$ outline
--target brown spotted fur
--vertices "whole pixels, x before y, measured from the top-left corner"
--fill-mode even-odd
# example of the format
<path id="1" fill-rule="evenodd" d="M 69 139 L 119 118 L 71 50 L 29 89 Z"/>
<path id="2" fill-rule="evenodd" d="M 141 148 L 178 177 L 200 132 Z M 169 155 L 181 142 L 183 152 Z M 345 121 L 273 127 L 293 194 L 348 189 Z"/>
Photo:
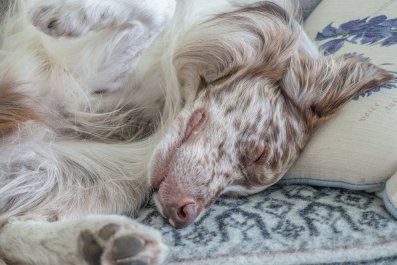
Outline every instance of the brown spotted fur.
<path id="1" fill-rule="evenodd" d="M 303 149 L 310 136 L 318 126 L 340 110 L 351 98 L 373 87 L 391 80 L 393 76 L 366 61 L 361 61 L 355 57 L 335 59 L 321 55 L 313 56 L 309 54 L 299 46 L 301 29 L 288 13 L 277 5 L 265 1 L 231 13 L 223 14 L 201 25 L 206 31 L 214 25 L 223 29 L 222 33 L 204 36 L 184 46 L 176 56 L 175 60 L 186 101 L 184 108 L 178 118 L 177 130 L 179 136 L 164 140 L 154 157 L 152 177 L 153 183 L 161 179 L 160 184 L 155 185 L 157 202 L 164 215 L 177 227 L 186 226 L 194 220 L 189 214 L 195 217 L 204 209 L 208 207 L 223 193 L 235 195 L 245 195 L 259 191 L 277 182 L 294 162 Z M 204 128 L 196 135 L 195 139 L 188 142 L 183 141 L 185 127 L 191 127 L 189 115 L 193 115 L 197 109 L 205 110 L 209 118 Z M 186 210 L 187 219 L 176 212 L 183 211 L 183 201 L 195 202 L 197 210 Z M 238 193 L 229 187 L 238 187 Z M 179 205 L 180 210 L 173 210 Z"/>

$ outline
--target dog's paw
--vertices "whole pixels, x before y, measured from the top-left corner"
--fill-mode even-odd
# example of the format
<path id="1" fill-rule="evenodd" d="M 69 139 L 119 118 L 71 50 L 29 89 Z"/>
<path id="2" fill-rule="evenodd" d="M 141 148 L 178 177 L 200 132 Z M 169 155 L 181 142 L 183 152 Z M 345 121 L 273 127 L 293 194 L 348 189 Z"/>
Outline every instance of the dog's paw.
<path id="1" fill-rule="evenodd" d="M 49 5 L 37 7 L 33 12 L 31 16 L 32 24 L 48 35 L 55 37 L 59 37 L 63 36 L 68 37 L 75 37 L 80 36 L 84 32 L 88 30 L 87 27 L 88 27 L 87 18 L 84 10 L 80 9 L 80 10 L 76 7 L 70 7 L 59 5 Z"/>
<path id="2" fill-rule="evenodd" d="M 37 221 L 12 221 L 2 228 L 0 239 L 0 248 L 5 254 L 4 258 L 0 255 L 0 265 L 2 260 L 9 261 L 14 264 L 66 265 L 64 264 L 77 265 L 158 265 L 165 261 L 167 247 L 161 242 L 161 234 L 152 228 L 142 225 L 131 219 L 125 217 L 113 215 L 94 215 L 77 219 L 65 220 L 52 223 Z M 41 253 L 35 256 L 31 253 Z"/>
<path id="3" fill-rule="evenodd" d="M 131 25 L 143 25 L 148 31 L 148 36 L 152 32 L 156 33 L 161 31 L 173 16 L 175 9 L 175 0 L 138 1 L 134 2 L 108 1 L 83 0 L 79 1 L 67 1 L 61 2 L 57 1 L 46 4 L 35 6 L 30 13 L 32 24 L 48 35 L 55 37 L 78 37 L 91 30 L 96 31 L 102 30 L 109 27 L 131 27 Z"/>
<path id="4" fill-rule="evenodd" d="M 88 229 L 80 232 L 78 240 L 80 257 L 86 264 L 91 265 L 157 265 L 163 262 L 168 248 L 161 242 L 158 232 L 131 221 L 130 223 L 120 222 L 114 222 L 104 225 L 94 232 Z"/>
<path id="5" fill-rule="evenodd" d="M 31 13 L 31 23 L 45 33 L 53 37 L 78 37 L 91 30 L 99 30 L 109 26 L 124 18 L 121 17 L 117 17 L 115 10 L 103 4 L 94 5 L 88 8 L 83 6 L 83 2 L 74 2 L 67 4 L 52 4 L 36 7 Z"/>

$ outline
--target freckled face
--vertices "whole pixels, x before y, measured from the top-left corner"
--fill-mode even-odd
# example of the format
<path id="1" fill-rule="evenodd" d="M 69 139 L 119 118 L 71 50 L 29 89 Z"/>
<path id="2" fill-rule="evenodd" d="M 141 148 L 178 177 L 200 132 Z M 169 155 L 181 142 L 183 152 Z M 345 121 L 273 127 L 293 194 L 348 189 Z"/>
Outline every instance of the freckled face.
<path id="1" fill-rule="evenodd" d="M 235 195 L 245 195 L 257 192 L 274 183 L 286 170 L 297 155 L 297 146 L 287 141 L 294 141 L 299 124 L 283 117 L 288 109 L 284 100 L 275 87 L 262 80 L 246 80 L 209 87 L 200 93 L 194 102 L 187 104 L 177 119 L 174 129 L 170 131 L 159 146 L 153 158 L 151 177 L 152 184 L 156 191 L 155 196 L 158 205 L 161 211 L 169 220 L 171 224 L 177 227 L 183 227 L 191 223 L 223 193 L 227 193 Z M 291 132 L 287 132 L 284 123 L 289 123 Z"/>

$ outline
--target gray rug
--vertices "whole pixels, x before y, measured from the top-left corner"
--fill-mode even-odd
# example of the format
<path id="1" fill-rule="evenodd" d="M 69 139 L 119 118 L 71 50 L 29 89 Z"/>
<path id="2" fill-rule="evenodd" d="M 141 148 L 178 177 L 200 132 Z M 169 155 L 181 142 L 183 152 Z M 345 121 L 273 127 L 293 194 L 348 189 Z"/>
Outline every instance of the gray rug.
<path id="1" fill-rule="evenodd" d="M 151 204 L 140 212 L 139 220 L 161 230 L 165 241 L 170 247 L 169 264 L 248 264 L 252 265 L 257 264 L 397 264 L 397 222 L 385 211 L 382 200 L 373 195 L 362 192 L 354 192 L 332 189 L 303 186 L 279 186 L 250 197 L 238 199 L 232 198 L 221 198 L 198 222 L 187 228 L 178 230 L 170 227 Z"/>

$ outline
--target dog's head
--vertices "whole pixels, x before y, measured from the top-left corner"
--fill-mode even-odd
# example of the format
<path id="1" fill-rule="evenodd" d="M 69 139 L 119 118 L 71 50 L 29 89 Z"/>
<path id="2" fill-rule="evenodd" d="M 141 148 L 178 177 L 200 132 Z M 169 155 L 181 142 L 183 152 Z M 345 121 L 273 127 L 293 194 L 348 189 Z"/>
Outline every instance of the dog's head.
<path id="1" fill-rule="evenodd" d="M 321 123 L 331 117 L 355 95 L 389 80 L 393 77 L 382 69 L 353 57 L 334 59 L 318 55 L 311 55 L 301 47 L 302 30 L 282 8 L 267 2 L 222 15 L 200 26 L 201 31 L 205 34 L 184 46 L 176 56 L 175 61 L 181 85 L 185 91 L 186 104 L 176 119 L 172 127 L 158 147 L 152 159 L 150 176 L 155 192 L 155 198 L 161 211 L 174 227 L 183 227 L 191 223 L 222 194 L 241 196 L 255 193 L 277 182 L 295 161 L 312 133 Z"/>

